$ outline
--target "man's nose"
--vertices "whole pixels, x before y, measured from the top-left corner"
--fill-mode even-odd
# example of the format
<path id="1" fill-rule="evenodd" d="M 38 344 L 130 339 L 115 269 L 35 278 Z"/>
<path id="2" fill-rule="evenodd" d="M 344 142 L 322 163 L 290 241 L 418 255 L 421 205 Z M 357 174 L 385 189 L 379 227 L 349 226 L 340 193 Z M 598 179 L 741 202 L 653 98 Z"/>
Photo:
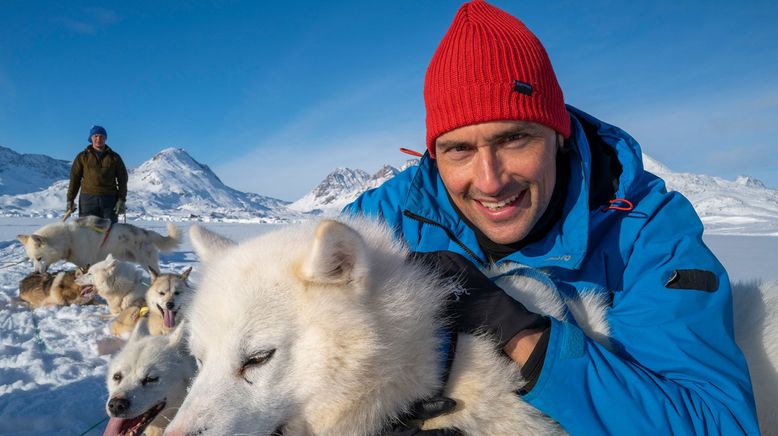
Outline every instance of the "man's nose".
<path id="1" fill-rule="evenodd" d="M 501 159 L 493 150 L 483 147 L 476 155 L 476 160 L 475 164 L 473 185 L 484 195 L 496 195 L 500 193 L 504 187 L 503 174 L 503 163 Z"/>

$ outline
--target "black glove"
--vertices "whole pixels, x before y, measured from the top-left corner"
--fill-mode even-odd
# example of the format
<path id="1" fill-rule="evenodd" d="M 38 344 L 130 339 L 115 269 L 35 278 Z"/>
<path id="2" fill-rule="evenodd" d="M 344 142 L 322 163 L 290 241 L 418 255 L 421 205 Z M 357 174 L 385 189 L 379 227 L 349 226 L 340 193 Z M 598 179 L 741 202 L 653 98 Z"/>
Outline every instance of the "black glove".
<path id="1" fill-rule="evenodd" d="M 461 436 L 461 432 L 457 429 L 453 428 L 428 430 L 421 430 L 420 427 L 424 420 L 430 419 L 451 412 L 456 406 L 456 401 L 452 399 L 444 397 L 435 397 L 424 400 L 421 400 L 415 403 L 408 412 L 401 417 L 400 421 L 394 424 L 388 429 L 381 433 L 380 436 Z"/>
<path id="2" fill-rule="evenodd" d="M 471 333 L 484 331 L 496 337 L 500 350 L 518 333 L 527 329 L 544 329 L 550 325 L 549 320 L 545 317 L 527 310 L 525 306 L 508 295 L 488 278 L 473 264 L 460 254 L 447 251 L 439 251 L 427 253 L 412 252 L 409 257 L 410 260 L 423 262 L 435 268 L 443 277 L 456 279 L 461 285 L 463 293 L 452 295 L 448 302 L 446 314 L 450 315 L 457 331 Z"/>

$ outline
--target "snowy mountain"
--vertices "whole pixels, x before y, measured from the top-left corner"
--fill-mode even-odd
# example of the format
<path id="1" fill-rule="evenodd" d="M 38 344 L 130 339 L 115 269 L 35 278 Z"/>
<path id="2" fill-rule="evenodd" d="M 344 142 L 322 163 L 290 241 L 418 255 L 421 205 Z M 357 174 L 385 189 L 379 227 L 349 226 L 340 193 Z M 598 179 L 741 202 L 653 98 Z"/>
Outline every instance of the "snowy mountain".
<path id="1" fill-rule="evenodd" d="M 740 176 L 734 182 L 713 176 L 685 173 L 676 173 L 644 153 L 643 158 L 644 166 L 647 170 L 663 178 L 666 182 L 668 189 L 680 192 L 690 200 L 703 221 L 707 233 L 730 234 L 778 235 L 778 190 L 767 188 L 760 180 L 747 176 Z"/>
<path id="2" fill-rule="evenodd" d="M 286 208 L 288 202 L 252 193 L 245 193 L 226 186 L 209 167 L 196 161 L 181 148 L 169 148 L 163 150 L 130 173 L 128 185 L 128 216 L 164 218 L 247 219 L 256 219 L 260 221 L 283 221 L 292 218 Z"/>
<path id="3" fill-rule="evenodd" d="M 346 168 L 338 168 L 327 176 L 323 181 L 307 194 L 290 205 L 290 209 L 303 212 L 312 212 L 317 211 L 326 215 L 335 215 L 346 205 L 356 199 L 362 192 L 379 186 L 403 170 L 418 163 L 416 159 L 407 161 L 399 170 L 389 165 L 385 165 L 371 176 L 363 170 L 354 170 Z"/>
<path id="4" fill-rule="evenodd" d="M 136 169 L 129 171 L 127 207 L 128 218 L 157 219 L 245 220 L 263 222 L 277 222 L 300 218 L 302 214 L 285 209 L 288 202 L 251 193 L 241 192 L 224 185 L 208 166 L 197 162 L 182 149 L 169 148 L 162 151 Z M 59 180 L 43 191 L 17 195 L 0 195 L 0 215 L 11 216 L 60 216 L 64 210 L 68 180 Z"/>
<path id="5" fill-rule="evenodd" d="M 57 180 L 68 179 L 71 163 L 67 161 L 55 159 L 48 156 L 36 154 L 20 154 L 8 148 L 0 146 L 0 194 L 14 195 L 39 191 L 48 187 Z"/>

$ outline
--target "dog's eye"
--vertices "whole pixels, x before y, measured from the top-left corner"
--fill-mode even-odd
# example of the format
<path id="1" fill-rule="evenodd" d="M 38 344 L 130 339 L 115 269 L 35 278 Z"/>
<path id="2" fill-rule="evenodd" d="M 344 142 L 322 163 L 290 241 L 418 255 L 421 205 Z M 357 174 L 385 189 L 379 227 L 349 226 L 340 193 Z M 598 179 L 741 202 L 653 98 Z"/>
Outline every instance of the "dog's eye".
<path id="1" fill-rule="evenodd" d="M 244 361 L 238 374 L 251 385 L 251 383 L 245 376 L 245 371 L 254 367 L 262 365 L 266 363 L 271 359 L 275 352 L 275 349 L 270 349 L 272 350 L 263 351 L 256 354 L 250 357 Z"/>
<path id="2" fill-rule="evenodd" d="M 163 291 L 159 291 L 158 294 L 162 296 L 166 295 L 165 294 Z"/>
<path id="3" fill-rule="evenodd" d="M 160 377 L 156 377 L 146 376 L 141 382 L 144 386 L 150 383 L 154 383 L 158 381 Z"/>
<path id="4" fill-rule="evenodd" d="M 114 374 L 112 378 L 113 378 L 114 381 L 119 382 L 121 381 L 123 377 L 121 373 L 118 372 Z"/>
<path id="5" fill-rule="evenodd" d="M 174 291 L 174 295 L 179 295 L 180 293 L 180 291 L 176 291 L 175 293 Z"/>
<path id="6" fill-rule="evenodd" d="M 37 257 L 37 259 L 35 259 L 39 262 L 42 261 L 42 257 Z"/>

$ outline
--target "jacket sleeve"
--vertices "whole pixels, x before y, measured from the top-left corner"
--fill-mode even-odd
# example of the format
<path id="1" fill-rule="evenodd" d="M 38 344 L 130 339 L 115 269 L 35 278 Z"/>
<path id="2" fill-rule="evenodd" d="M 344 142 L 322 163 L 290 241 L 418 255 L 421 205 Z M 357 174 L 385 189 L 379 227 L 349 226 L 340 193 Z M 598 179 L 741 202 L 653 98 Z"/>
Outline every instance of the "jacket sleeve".
<path id="1" fill-rule="evenodd" d="M 587 337 L 572 323 L 552 320 L 551 333 L 545 362 L 537 383 L 524 399 L 556 420 L 572 434 L 758 434 L 752 390 L 745 360 L 734 339 L 732 302 L 729 278 L 724 269 L 702 241 L 702 224 L 688 201 L 678 193 L 669 193 L 636 206 L 635 217 L 645 213 L 644 218 L 625 218 L 617 232 L 636 235 L 632 244 L 619 239 L 625 262 L 621 289 L 616 289 L 608 316 L 613 346 L 608 348 Z M 707 278 L 715 277 L 718 286 L 702 286 L 693 280 L 677 289 L 666 285 L 676 270 L 708 271 Z"/>
<path id="2" fill-rule="evenodd" d="M 69 185 L 66 200 L 69 201 L 74 201 L 77 194 L 80 189 L 83 173 L 82 155 L 79 153 L 74 160 L 71 167 Z"/>
<path id="3" fill-rule="evenodd" d="M 121 157 L 117 153 L 117 172 L 116 177 L 118 190 L 118 194 L 117 198 L 121 199 L 126 201 L 127 191 L 128 176 L 128 172 L 125 166 Z"/>

